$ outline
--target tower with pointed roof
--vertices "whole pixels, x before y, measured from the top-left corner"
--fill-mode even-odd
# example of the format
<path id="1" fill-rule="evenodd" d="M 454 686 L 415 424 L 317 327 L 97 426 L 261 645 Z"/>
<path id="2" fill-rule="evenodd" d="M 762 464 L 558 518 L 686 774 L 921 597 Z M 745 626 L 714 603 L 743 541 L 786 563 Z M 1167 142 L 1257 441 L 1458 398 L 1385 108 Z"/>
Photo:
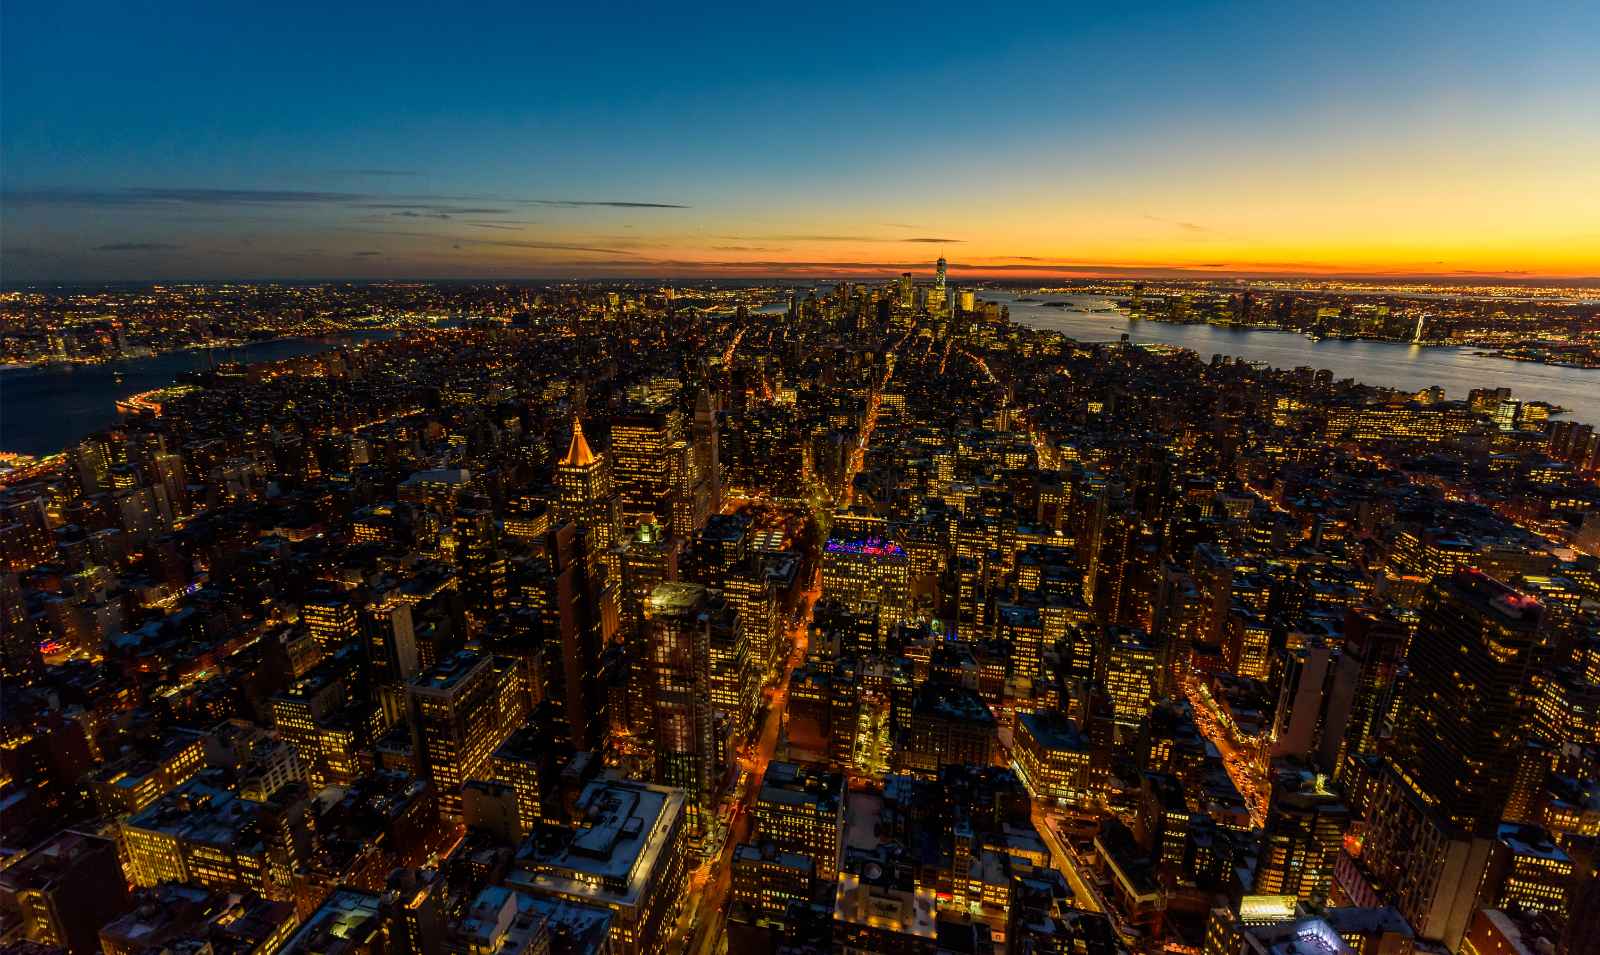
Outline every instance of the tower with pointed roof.
<path id="1" fill-rule="evenodd" d="M 558 518 L 573 523 L 589 532 L 591 546 L 596 553 L 607 553 L 619 542 L 619 511 L 609 463 L 605 455 L 595 453 L 588 443 L 583 431 L 581 420 L 574 416 L 573 432 L 567 453 L 556 467 Z"/>

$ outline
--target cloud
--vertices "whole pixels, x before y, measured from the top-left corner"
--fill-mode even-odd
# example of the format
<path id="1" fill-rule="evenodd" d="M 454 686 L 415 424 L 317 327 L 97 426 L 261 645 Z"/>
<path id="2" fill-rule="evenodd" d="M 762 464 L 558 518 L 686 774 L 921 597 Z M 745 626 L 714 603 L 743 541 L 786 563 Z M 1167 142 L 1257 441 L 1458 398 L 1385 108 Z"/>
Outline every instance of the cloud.
<path id="1" fill-rule="evenodd" d="M 739 252 L 769 252 L 782 251 L 781 248 L 754 246 L 726 245 L 718 245 L 709 247 L 714 251 Z"/>
<path id="2" fill-rule="evenodd" d="M 90 251 L 101 252 L 143 252 L 174 251 L 183 248 L 181 245 L 161 242 L 124 242 L 106 244 L 92 247 Z"/>
<path id="3" fill-rule="evenodd" d="M 1209 233 L 1215 230 L 1193 222 L 1159 217 L 1147 214 L 1143 217 L 1148 220 L 1173 226 L 1184 231 L 1199 233 Z"/>
<path id="4" fill-rule="evenodd" d="M 434 204 L 484 200 L 543 206 L 572 207 L 612 207 L 642 209 L 684 209 L 690 206 L 661 202 L 605 200 L 499 198 L 424 194 L 404 195 L 333 191 L 192 187 L 135 187 L 113 190 L 77 189 L 12 190 L 0 193 L 0 200 L 13 205 L 33 204 L 38 205 L 63 204 L 110 206 L 153 204 L 246 205 L 348 205 L 373 208 L 428 208 Z M 508 209 L 476 209 L 468 207 L 459 209 L 438 208 L 431 210 L 484 214 L 500 214 Z"/>
<path id="5" fill-rule="evenodd" d="M 692 207 L 687 205 L 671 203 L 632 201 L 604 200 L 532 199 L 518 201 L 533 205 L 563 207 L 607 207 L 657 209 L 687 209 Z"/>
<path id="6" fill-rule="evenodd" d="M 335 170 L 336 174 L 343 175 L 381 177 L 410 177 L 422 174 L 415 170 L 390 169 L 382 168 L 357 168 L 345 170 Z"/>
<path id="7" fill-rule="evenodd" d="M 439 240 L 443 239 L 456 243 L 466 243 L 479 246 L 502 247 L 538 250 L 565 251 L 630 256 L 638 256 L 635 252 L 617 248 L 595 247 L 578 244 L 526 240 L 494 239 L 464 236 L 444 236 L 432 233 L 391 230 L 354 230 L 372 234 Z"/>
<path id="8" fill-rule="evenodd" d="M 359 208 L 384 210 L 393 209 L 417 212 L 481 215 L 494 215 L 510 213 L 509 209 L 426 203 L 398 202 L 365 202 L 355 204 Z"/>
<path id="9" fill-rule="evenodd" d="M 40 194 L 49 197 L 62 197 L 69 201 L 97 204 L 119 204 L 150 202 L 162 202 L 217 205 L 238 204 L 300 204 L 355 203 L 367 198 L 364 194 L 322 191 L 194 188 L 130 188 L 118 191 L 102 192 L 47 192 Z"/>
<path id="10" fill-rule="evenodd" d="M 355 257 L 370 257 L 382 255 L 382 252 L 377 250 L 360 250 L 350 253 Z"/>
<path id="11" fill-rule="evenodd" d="M 725 239 L 738 240 L 808 242 L 904 243 L 939 244 L 955 244 L 963 241 L 959 239 L 939 237 L 900 237 L 844 234 L 774 234 L 770 235 L 740 236 L 734 235 L 718 236 Z"/>

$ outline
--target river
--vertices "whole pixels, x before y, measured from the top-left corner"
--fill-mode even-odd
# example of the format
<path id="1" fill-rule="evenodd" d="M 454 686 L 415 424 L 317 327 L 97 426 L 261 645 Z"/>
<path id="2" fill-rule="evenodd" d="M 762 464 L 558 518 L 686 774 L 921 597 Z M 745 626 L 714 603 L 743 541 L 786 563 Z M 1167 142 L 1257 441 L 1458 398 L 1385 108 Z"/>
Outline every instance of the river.
<path id="1" fill-rule="evenodd" d="M 1578 369 L 1475 355 L 1473 347 L 1422 346 L 1380 341 L 1312 340 L 1298 334 L 1271 330 L 1233 329 L 1207 325 L 1183 325 L 1131 319 L 1114 309 L 1114 300 L 1103 296 L 1070 294 L 1036 295 L 985 290 L 978 297 L 1008 305 L 1012 322 L 1035 328 L 1053 330 L 1082 341 L 1116 341 L 1124 333 L 1135 343 L 1160 343 L 1192 349 L 1205 361 L 1217 353 L 1282 368 L 1305 366 L 1330 369 L 1336 378 L 1351 378 L 1367 384 L 1415 391 L 1439 384 L 1450 399 L 1463 399 L 1472 388 L 1509 387 L 1519 400 L 1542 400 L 1568 409 L 1571 419 L 1600 425 L 1600 369 Z M 1068 307 L 1051 307 L 1044 302 L 1069 302 Z M 1019 296 L 1040 299 L 1034 302 L 1017 302 Z"/>
<path id="2" fill-rule="evenodd" d="M 364 342 L 392 338 L 395 334 L 384 329 L 306 338 L 294 338 L 251 343 L 236 347 L 214 349 L 210 357 L 204 350 L 189 350 L 100 365 L 16 368 L 0 371 L 0 450 L 38 455 L 56 452 L 91 433 L 113 425 L 120 418 L 114 403 L 130 395 L 172 384 L 182 372 L 199 370 L 225 362 L 257 363 L 283 360 Z"/>

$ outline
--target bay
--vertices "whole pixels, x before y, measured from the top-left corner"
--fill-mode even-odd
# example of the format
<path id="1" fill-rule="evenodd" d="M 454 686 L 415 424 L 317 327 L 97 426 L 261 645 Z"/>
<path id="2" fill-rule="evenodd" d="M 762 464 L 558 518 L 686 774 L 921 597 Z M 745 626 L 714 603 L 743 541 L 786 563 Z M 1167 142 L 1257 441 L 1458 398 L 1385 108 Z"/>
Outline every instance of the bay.
<path id="1" fill-rule="evenodd" d="M 1208 325 L 1184 325 L 1132 319 L 1116 310 L 1113 298 L 1083 294 L 1036 294 L 983 290 L 978 297 L 1007 305 L 1013 322 L 1035 328 L 1053 330 L 1083 342 L 1116 341 L 1125 333 L 1133 343 L 1158 343 L 1192 349 L 1204 360 L 1220 354 L 1280 368 L 1308 367 L 1330 369 L 1336 379 L 1351 378 L 1366 384 L 1415 391 L 1438 384 L 1450 399 L 1465 399 L 1470 389 L 1509 387 L 1516 399 L 1545 401 L 1566 408 L 1570 419 L 1600 425 L 1600 369 L 1579 369 L 1477 355 L 1473 346 L 1423 346 L 1383 341 L 1313 340 L 1299 334 L 1272 330 L 1230 328 Z"/>
<path id="2" fill-rule="evenodd" d="M 225 362 L 253 363 L 277 361 L 394 337 L 393 331 L 371 330 L 323 336 L 262 341 L 229 348 L 185 350 L 150 357 L 93 365 L 11 368 L 0 372 L 0 450 L 37 455 L 55 453 L 93 432 L 112 426 L 120 418 L 114 403 L 131 395 L 172 384 L 184 372 L 197 371 Z"/>

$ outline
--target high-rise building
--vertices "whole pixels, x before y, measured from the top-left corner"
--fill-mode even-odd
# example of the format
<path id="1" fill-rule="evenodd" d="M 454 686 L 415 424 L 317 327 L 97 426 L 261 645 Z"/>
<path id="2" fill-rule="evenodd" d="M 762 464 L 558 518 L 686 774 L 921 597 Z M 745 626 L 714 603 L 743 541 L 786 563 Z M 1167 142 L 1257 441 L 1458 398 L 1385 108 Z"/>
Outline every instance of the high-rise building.
<path id="1" fill-rule="evenodd" d="M 947 261 L 941 256 L 936 262 L 934 282 L 928 294 L 928 311 L 937 313 L 943 311 L 948 303 L 947 270 Z"/>
<path id="2" fill-rule="evenodd" d="M 1142 630 L 1116 626 L 1104 628 L 1102 648 L 1096 656 L 1101 665 L 1100 677 L 1111 702 L 1116 722 L 1129 727 L 1137 727 L 1149 713 L 1159 693 L 1166 671 L 1162 649 L 1151 635 Z"/>
<path id="3" fill-rule="evenodd" d="M 589 784 L 575 801 L 576 827 L 557 831 L 527 843 L 504 882 L 510 888 L 536 896 L 608 909 L 614 918 L 609 950 L 622 955 L 643 955 L 664 952 L 673 934 L 670 929 L 683 901 L 689 862 L 684 793 L 677 789 L 630 781 L 597 781 Z"/>
<path id="4" fill-rule="evenodd" d="M 1390 717 L 1396 700 L 1397 678 L 1403 666 L 1409 631 L 1405 624 L 1388 612 L 1365 606 L 1356 606 L 1347 611 L 1344 629 L 1345 641 L 1341 654 L 1358 667 L 1346 730 L 1334 766 L 1335 774 L 1342 776 L 1348 758 L 1376 754 L 1379 740 L 1388 734 Z"/>
<path id="5" fill-rule="evenodd" d="M 1474 569 L 1435 577 L 1423 596 L 1417 635 L 1411 641 L 1396 730 L 1365 798 L 1360 865 L 1375 883 L 1390 894 L 1419 937 L 1458 948 L 1481 896 L 1501 818 L 1512 798 L 1529 715 L 1526 711 L 1528 678 L 1539 647 L 1543 609 L 1537 600 Z"/>
<path id="6" fill-rule="evenodd" d="M 341 955 L 385 955 L 389 951 L 383 916 L 383 897 L 378 893 L 347 886 L 337 888 L 312 912 L 283 946 L 275 950 L 278 955 L 320 955 L 337 952 Z"/>
<path id="7" fill-rule="evenodd" d="M 639 525 L 621 555 L 622 578 L 619 590 L 619 637 L 626 650 L 625 660 L 628 671 L 623 678 L 627 687 L 626 713 L 612 713 L 612 725 L 623 725 L 636 737 L 646 737 L 653 720 L 650 692 L 652 681 L 649 646 L 645 624 L 645 607 L 651 594 L 658 585 L 676 581 L 678 577 L 678 554 L 676 542 L 669 529 L 653 523 Z"/>
<path id="8" fill-rule="evenodd" d="M 909 593 L 909 563 L 905 550 L 897 543 L 881 538 L 830 538 L 825 545 L 823 559 L 823 593 L 857 612 L 870 610 L 878 615 L 878 632 L 880 639 L 904 613 Z"/>
<path id="9" fill-rule="evenodd" d="M 772 843 L 782 850 L 801 854 L 812 862 L 818 878 L 830 882 L 837 872 L 841 836 L 844 824 L 845 782 L 843 775 L 812 767 L 776 761 L 769 763 L 753 811 L 755 826 L 753 840 Z"/>
<path id="10" fill-rule="evenodd" d="M 1290 756 L 1314 762 L 1323 770 L 1331 773 L 1338 765 L 1353 704 L 1361 661 L 1335 650 L 1319 637 L 1288 654 L 1271 734 L 1271 756 Z"/>
<path id="11" fill-rule="evenodd" d="M 620 516 L 610 463 L 604 455 L 592 451 L 584 434 L 580 420 L 574 416 L 572 438 L 567 452 L 556 467 L 556 481 L 558 489 L 557 519 L 575 524 L 590 532 L 593 550 L 605 555 L 620 542 Z"/>
<path id="12" fill-rule="evenodd" d="M 581 751 L 603 748 L 608 723 L 606 654 L 620 626 L 618 587 L 595 551 L 593 533 L 568 522 L 547 537 L 543 561 L 534 563 L 520 583 L 517 601 L 537 615 L 537 633 L 529 638 L 537 645 L 525 661 L 525 679 L 538 688 L 536 696 L 550 708 L 556 722 L 549 728 Z"/>
<path id="13" fill-rule="evenodd" d="M 1424 598 L 1419 628 L 1408 653 L 1408 674 L 1392 758 L 1409 784 L 1450 823 L 1468 832 L 1494 832 L 1510 790 L 1525 719 L 1524 694 L 1541 631 L 1542 608 L 1538 601 L 1478 571 L 1463 571 L 1435 579 Z"/>
<path id="14" fill-rule="evenodd" d="M 455 560 L 460 572 L 462 599 L 469 617 L 480 626 L 505 607 L 507 595 L 507 562 L 499 544 L 499 532 L 493 512 L 485 508 L 458 507 L 454 514 L 451 529 L 455 547 Z"/>
<path id="15" fill-rule="evenodd" d="M 345 596 L 337 594 L 323 594 L 308 599 L 302 607 L 301 616 L 325 655 L 332 654 L 346 643 L 360 639 L 360 627 L 357 609 Z"/>
<path id="16" fill-rule="evenodd" d="M 69 830 L 61 832 L 13 860 L 4 870 L 0 870 L 0 906 L 19 917 L 21 936 L 43 945 L 57 946 L 76 955 L 85 955 L 100 951 L 97 934 L 101 926 L 125 911 L 128 905 L 127 885 L 118 862 L 117 845 L 110 839 Z"/>
<path id="17" fill-rule="evenodd" d="M 790 904 L 809 900 L 816 880 L 814 863 L 808 856 L 782 849 L 772 842 L 738 844 L 731 859 L 731 892 L 733 901 L 759 917 L 781 920 Z"/>
<path id="18" fill-rule="evenodd" d="M 106 955 L 143 955 L 150 952 L 201 951 L 274 952 L 294 933 L 299 924 L 292 902 L 268 900 L 253 892 L 215 891 L 197 886 L 170 883 L 135 893 L 130 911 L 101 928 L 98 947 Z"/>
<path id="19" fill-rule="evenodd" d="M 1526 911 L 1542 910 L 1554 913 L 1566 911 L 1570 902 L 1569 895 L 1574 887 L 1574 861 L 1544 830 L 1531 826 L 1507 824 L 1500 826 L 1492 851 L 1486 889 L 1497 894 L 1491 901 L 1497 908 L 1514 908 Z"/>
<path id="20" fill-rule="evenodd" d="M 695 839 L 704 834 L 721 770 L 715 727 L 711 672 L 711 637 L 713 606 L 708 590 L 700 584 L 668 583 L 657 586 L 645 608 L 651 663 L 655 717 L 656 774 L 659 781 L 686 790 L 690 832 Z M 730 616 L 731 608 L 721 607 Z"/>
<path id="21" fill-rule="evenodd" d="M 534 721 L 513 731 L 501 745 L 495 749 L 490 758 L 491 775 L 495 781 L 512 787 L 515 804 L 517 831 L 524 839 L 541 821 L 554 821 L 560 814 L 553 810 L 560 789 L 558 777 L 570 748 L 561 746 L 552 739 L 545 728 Z"/>
<path id="22" fill-rule="evenodd" d="M 1264 828 L 1255 875 L 1254 891 L 1261 895 L 1295 896 L 1299 900 L 1321 906 L 1326 902 L 1345 831 L 1351 821 L 1339 795 L 1327 789 L 1325 776 L 1294 772 L 1284 774 L 1275 783 Z"/>
<path id="23" fill-rule="evenodd" d="M 649 522 L 670 524 L 673 516 L 674 477 L 678 469 L 671 450 L 683 437 L 682 413 L 668 405 L 631 410 L 612 421 L 610 454 L 613 460 L 613 474 L 620 503 L 621 519 L 626 528 Z"/>
<path id="24" fill-rule="evenodd" d="M 527 717 L 518 672 L 511 661 L 464 649 L 444 659 L 420 675 L 410 686 L 411 720 L 415 749 L 422 767 L 437 789 L 441 813 L 459 817 L 461 810 L 461 785 L 471 778 L 488 778 L 492 751 Z"/>
<path id="25" fill-rule="evenodd" d="M 189 882 L 220 890 L 249 889 L 277 899 L 290 898 L 294 870 L 309 850 L 303 786 L 292 786 L 261 803 L 239 797 L 233 792 L 196 777 L 129 818 L 123 825 L 129 881 L 138 886 L 151 887 L 166 882 Z"/>
<path id="26" fill-rule="evenodd" d="M 1020 777 L 1035 799 L 1082 808 L 1095 807 L 1106 793 L 1108 771 L 1085 735 L 1066 717 L 1048 709 L 1029 713 L 1019 713 L 1016 718 L 1014 754 Z"/>

